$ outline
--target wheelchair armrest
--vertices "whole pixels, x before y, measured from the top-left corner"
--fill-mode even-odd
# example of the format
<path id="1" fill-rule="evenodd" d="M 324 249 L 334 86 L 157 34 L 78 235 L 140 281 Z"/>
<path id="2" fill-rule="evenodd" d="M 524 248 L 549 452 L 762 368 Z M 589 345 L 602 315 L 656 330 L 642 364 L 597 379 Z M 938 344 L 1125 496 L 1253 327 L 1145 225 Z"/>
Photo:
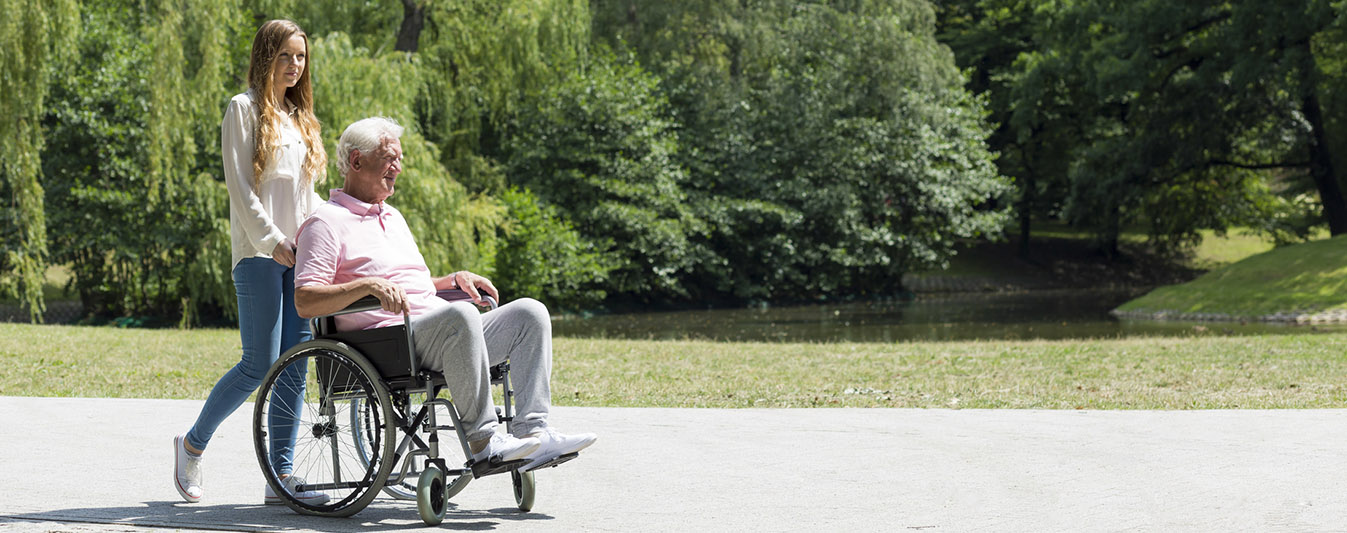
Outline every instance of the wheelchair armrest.
<path id="1" fill-rule="evenodd" d="M 314 318 L 323 318 L 373 310 L 381 308 L 381 302 L 375 296 L 366 296 L 361 298 L 339 311 L 319 316 Z M 447 301 L 470 300 L 470 296 L 465 292 L 459 289 L 437 290 L 437 296 Z M 486 301 L 490 309 L 495 309 L 498 305 L 494 298 L 487 294 L 481 293 L 482 299 Z"/>
<path id="2" fill-rule="evenodd" d="M 322 318 L 373 310 L 381 308 L 381 304 L 377 297 L 372 296 L 366 296 L 361 298 L 339 311 L 320 316 L 314 318 Z"/>
<path id="3" fill-rule="evenodd" d="M 471 298 L 466 292 L 460 289 L 445 289 L 437 291 L 437 296 L 447 301 L 453 302 L 463 300 L 470 300 Z M 488 305 L 489 309 L 496 309 L 498 306 L 496 300 L 484 292 L 480 292 L 481 297 Z"/>

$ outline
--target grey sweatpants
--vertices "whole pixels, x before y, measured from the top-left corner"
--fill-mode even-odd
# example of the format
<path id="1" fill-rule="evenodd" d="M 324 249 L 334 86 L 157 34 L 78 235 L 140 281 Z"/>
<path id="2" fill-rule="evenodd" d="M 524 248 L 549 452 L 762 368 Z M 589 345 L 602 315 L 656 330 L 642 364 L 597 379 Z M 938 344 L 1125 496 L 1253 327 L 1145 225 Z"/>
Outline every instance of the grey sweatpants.
<path id="1" fill-rule="evenodd" d="M 552 357 L 550 316 L 544 304 L 525 297 L 483 314 L 469 301 L 460 301 L 412 319 L 412 332 L 416 353 L 423 367 L 444 374 L 448 390 L 461 418 L 469 440 L 474 441 L 489 438 L 498 424 L 490 391 L 489 367 L 509 360 L 511 385 L 515 392 L 516 414 L 510 430 L 516 436 L 525 436 L 545 427 L 551 401 L 550 380 Z"/>

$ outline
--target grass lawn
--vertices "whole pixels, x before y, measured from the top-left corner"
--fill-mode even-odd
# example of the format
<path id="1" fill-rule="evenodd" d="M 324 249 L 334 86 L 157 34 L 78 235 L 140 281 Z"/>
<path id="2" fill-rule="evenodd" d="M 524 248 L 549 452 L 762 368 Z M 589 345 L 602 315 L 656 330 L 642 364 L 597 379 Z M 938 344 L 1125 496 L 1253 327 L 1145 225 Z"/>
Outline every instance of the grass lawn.
<path id="1" fill-rule="evenodd" d="M 1249 317 L 1284 312 L 1318 312 L 1347 308 L 1347 235 L 1272 249 L 1210 272 L 1188 283 L 1159 288 L 1120 307 L 1124 311 L 1213 312 Z"/>
<path id="2" fill-rule="evenodd" d="M 1091 409 L 1302 408 L 1340 408 L 1347 402 L 1347 334 L 1058 341 L 1005 341 L 875 344 L 794 344 L 556 339 L 553 384 L 554 403 L 558 405 L 696 407 L 891 407 Z M 215 382 L 237 359 L 239 343 L 237 330 L 159 330 L 0 324 L 0 395 L 203 399 Z"/>
<path id="3" fill-rule="evenodd" d="M 1201 230 L 1202 240 L 1194 250 L 1190 262 L 1195 268 L 1210 269 L 1218 268 L 1273 249 L 1274 243 L 1261 236 L 1252 233 L 1246 230 L 1236 230 L 1230 231 L 1223 235 L 1218 235 L 1210 230 Z M 1327 238 L 1326 232 L 1322 237 Z"/>

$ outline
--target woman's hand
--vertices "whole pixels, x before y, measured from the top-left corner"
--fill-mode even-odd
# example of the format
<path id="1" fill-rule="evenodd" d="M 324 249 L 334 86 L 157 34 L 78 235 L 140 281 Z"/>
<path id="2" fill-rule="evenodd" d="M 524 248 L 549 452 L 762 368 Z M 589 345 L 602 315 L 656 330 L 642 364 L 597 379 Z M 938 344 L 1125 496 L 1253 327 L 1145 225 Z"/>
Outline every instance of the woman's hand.
<path id="1" fill-rule="evenodd" d="M 272 253 L 272 258 L 278 263 L 288 268 L 294 266 L 296 262 L 295 251 L 284 241 L 277 244 Z"/>
<path id="2" fill-rule="evenodd" d="M 374 277 L 363 278 L 367 293 L 378 298 L 384 311 L 400 314 L 408 310 L 405 291 L 401 286 L 384 278 Z"/>

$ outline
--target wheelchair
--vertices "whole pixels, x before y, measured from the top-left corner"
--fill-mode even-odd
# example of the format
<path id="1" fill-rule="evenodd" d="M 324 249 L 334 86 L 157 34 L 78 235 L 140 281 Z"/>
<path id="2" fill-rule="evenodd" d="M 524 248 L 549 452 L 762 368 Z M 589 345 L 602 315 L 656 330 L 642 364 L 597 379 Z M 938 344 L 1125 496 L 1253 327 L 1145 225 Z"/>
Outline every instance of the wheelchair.
<path id="1" fill-rule="evenodd" d="M 338 517 L 354 515 L 369 505 L 381 491 L 398 500 L 415 500 L 420 517 L 429 525 L 439 524 L 445 516 L 449 499 L 461 492 L 472 479 L 509 472 L 517 505 L 522 512 L 531 511 L 536 496 L 535 471 L 574 459 L 578 454 L 566 454 L 526 472 L 518 471 L 527 461 L 473 461 L 463 425 L 451 398 L 438 398 L 445 386 L 443 376 L 420 368 L 413 347 L 410 317 L 404 315 L 403 325 L 359 331 L 337 332 L 335 316 L 380 308 L 377 298 L 367 296 L 341 311 L 311 319 L 312 340 L 297 345 L 283 354 L 269 370 L 256 397 L 253 419 L 254 447 L 266 481 L 291 509 L 302 514 Z M 292 473 L 305 481 L 295 491 L 318 491 L 330 496 L 327 502 L 317 505 L 295 499 L 283 486 L 273 464 L 286 456 L 291 457 Z M 496 408 L 497 417 L 508 429 L 514 417 L 508 361 L 491 368 L 492 389 L 499 385 L 503 405 Z M 440 451 L 440 431 L 455 430 L 466 461 L 461 467 L 451 467 Z M 440 291 L 439 296 L 450 301 L 469 299 L 461 290 Z M 440 425 L 439 411 L 447 412 L 451 425 Z M 497 302 L 482 294 L 492 310 Z"/>

